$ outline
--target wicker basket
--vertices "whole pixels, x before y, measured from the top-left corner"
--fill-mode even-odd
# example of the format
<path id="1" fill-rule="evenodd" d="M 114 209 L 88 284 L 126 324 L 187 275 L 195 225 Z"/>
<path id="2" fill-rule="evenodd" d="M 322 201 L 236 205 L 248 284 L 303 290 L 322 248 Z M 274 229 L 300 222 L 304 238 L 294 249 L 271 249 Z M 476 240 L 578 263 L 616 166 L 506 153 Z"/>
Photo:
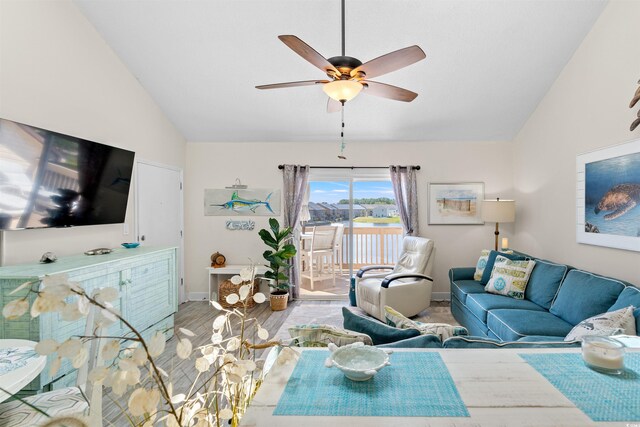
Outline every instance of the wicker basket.
<path id="1" fill-rule="evenodd" d="M 289 295 L 290 294 L 286 293 L 281 295 L 277 295 L 271 294 L 270 297 L 270 304 L 272 311 L 282 311 L 286 309 L 287 307 L 288 299 Z"/>
<path id="2" fill-rule="evenodd" d="M 231 294 L 234 293 L 238 294 L 240 286 L 234 284 L 229 280 L 224 280 L 219 286 L 218 297 L 218 301 L 223 308 L 227 309 L 240 308 L 244 306 L 240 301 L 234 304 L 230 304 L 226 301 L 226 297 Z M 252 297 L 257 291 L 259 286 L 259 281 L 256 279 L 248 297 L 247 298 L 247 308 L 251 308 L 255 306 L 255 302 Z"/>

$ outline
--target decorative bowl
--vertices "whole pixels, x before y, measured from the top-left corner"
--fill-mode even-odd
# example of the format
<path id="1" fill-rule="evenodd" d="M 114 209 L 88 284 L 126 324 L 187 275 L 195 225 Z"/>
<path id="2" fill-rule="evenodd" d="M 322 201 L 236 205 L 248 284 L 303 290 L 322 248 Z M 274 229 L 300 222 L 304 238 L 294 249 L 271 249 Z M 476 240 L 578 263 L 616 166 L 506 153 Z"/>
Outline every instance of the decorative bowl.
<path id="1" fill-rule="evenodd" d="M 122 243 L 121 245 L 124 247 L 128 249 L 136 248 L 141 244 L 138 242 L 132 242 L 128 243 Z"/>
<path id="2" fill-rule="evenodd" d="M 370 346 L 367 346 L 360 342 L 339 347 L 329 343 L 329 349 L 332 353 L 326 361 L 325 366 L 330 367 L 334 366 L 341 370 L 348 379 L 355 381 L 365 381 L 370 379 L 380 370 L 384 367 L 390 365 L 389 358 L 390 350 L 385 350 Z"/>

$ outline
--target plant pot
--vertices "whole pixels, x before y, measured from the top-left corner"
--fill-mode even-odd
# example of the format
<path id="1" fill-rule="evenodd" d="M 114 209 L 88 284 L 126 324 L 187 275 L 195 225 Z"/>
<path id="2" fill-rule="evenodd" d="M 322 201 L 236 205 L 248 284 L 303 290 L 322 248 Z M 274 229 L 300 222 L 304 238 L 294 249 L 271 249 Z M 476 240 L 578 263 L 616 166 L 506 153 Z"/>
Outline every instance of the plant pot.
<path id="1" fill-rule="evenodd" d="M 270 293 L 270 304 L 272 311 L 282 311 L 286 309 L 288 301 L 289 293 L 285 292 L 286 293 Z"/>

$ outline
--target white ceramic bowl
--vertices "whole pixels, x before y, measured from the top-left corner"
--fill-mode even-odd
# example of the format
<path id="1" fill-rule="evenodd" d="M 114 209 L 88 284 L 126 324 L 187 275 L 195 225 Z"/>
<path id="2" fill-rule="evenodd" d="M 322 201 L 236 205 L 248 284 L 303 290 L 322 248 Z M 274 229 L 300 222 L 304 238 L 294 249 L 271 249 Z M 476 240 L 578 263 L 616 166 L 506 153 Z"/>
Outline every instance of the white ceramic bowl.
<path id="1" fill-rule="evenodd" d="M 382 368 L 390 364 L 388 352 L 378 348 L 370 346 L 366 346 L 361 343 L 357 343 L 346 346 L 331 348 L 332 353 L 325 363 L 327 367 L 335 366 L 343 372 L 346 377 L 354 381 L 365 381 L 370 379 Z"/>

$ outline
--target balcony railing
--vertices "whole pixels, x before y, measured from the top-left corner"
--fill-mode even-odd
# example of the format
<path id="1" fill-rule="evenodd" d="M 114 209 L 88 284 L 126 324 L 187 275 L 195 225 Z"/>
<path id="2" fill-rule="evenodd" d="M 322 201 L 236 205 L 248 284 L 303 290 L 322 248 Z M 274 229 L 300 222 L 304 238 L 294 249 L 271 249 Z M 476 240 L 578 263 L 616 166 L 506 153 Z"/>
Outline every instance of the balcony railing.
<path id="1" fill-rule="evenodd" d="M 402 247 L 403 231 L 402 227 L 383 226 L 361 227 L 353 227 L 353 240 L 348 227 L 345 227 L 342 242 L 342 260 L 343 266 L 349 264 L 349 242 L 352 238 L 353 265 L 354 271 L 368 265 L 396 265 Z M 306 228 L 305 233 L 311 233 L 311 228 Z"/>
<path id="2" fill-rule="evenodd" d="M 402 246 L 403 230 L 401 227 L 353 227 L 353 266 L 355 270 L 367 265 L 394 265 L 397 261 Z M 347 228 L 343 237 L 343 263 L 348 263 L 348 242 L 351 237 L 349 228 Z"/>

